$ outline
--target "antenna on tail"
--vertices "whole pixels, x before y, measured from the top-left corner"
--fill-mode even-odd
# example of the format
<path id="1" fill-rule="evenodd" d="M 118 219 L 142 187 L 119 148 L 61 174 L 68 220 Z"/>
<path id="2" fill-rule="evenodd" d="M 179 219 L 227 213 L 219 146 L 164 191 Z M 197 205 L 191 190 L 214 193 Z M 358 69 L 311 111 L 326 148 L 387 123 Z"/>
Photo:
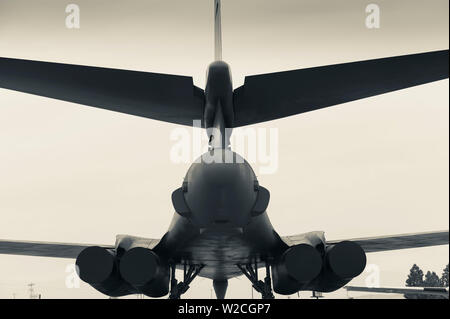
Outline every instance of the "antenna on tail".
<path id="1" fill-rule="evenodd" d="M 217 61 L 222 60 L 222 43 L 221 22 L 221 1 L 219 0 L 214 0 L 214 21 L 215 27 L 214 25 L 215 35 L 215 60 Z"/>

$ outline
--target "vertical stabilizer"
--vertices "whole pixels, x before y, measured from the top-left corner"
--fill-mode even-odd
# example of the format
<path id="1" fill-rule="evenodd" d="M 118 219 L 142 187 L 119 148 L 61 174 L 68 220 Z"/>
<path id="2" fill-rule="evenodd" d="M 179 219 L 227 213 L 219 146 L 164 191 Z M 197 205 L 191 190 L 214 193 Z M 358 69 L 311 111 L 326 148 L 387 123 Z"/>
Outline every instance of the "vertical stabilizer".
<path id="1" fill-rule="evenodd" d="M 219 0 L 214 0 L 214 29 L 215 35 L 214 33 L 215 47 L 215 60 L 217 61 L 222 60 L 222 43 L 221 22 L 221 1 Z"/>

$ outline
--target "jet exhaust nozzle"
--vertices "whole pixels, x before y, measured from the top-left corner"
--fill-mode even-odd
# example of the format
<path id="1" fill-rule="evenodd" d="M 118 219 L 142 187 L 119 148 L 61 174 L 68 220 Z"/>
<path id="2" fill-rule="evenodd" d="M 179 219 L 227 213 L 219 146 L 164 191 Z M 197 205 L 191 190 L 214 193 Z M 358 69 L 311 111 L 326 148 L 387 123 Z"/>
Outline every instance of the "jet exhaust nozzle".
<path id="1" fill-rule="evenodd" d="M 160 297 L 166 295 L 169 290 L 169 267 L 161 261 L 161 259 L 152 250 L 141 247 L 136 247 L 125 252 L 120 261 L 120 274 L 124 280 L 147 296 L 154 297 Z"/>
<path id="2" fill-rule="evenodd" d="M 354 278 L 361 274 L 365 268 L 366 264 L 366 256 L 364 250 L 356 243 L 348 241 L 345 241 L 326 247 L 325 261 L 322 273 L 312 282 L 305 289 L 323 292 L 329 292 L 334 291 L 344 286 Z"/>
<path id="3" fill-rule="evenodd" d="M 101 247 L 93 246 L 85 249 L 79 254 L 76 260 L 76 263 L 79 276 L 82 280 L 90 284 L 100 284 L 108 280 L 112 276 L 114 275 L 115 269 L 116 267 L 113 253 L 106 249 Z"/>
<path id="4" fill-rule="evenodd" d="M 93 246 L 85 249 L 79 254 L 76 260 L 77 272 L 81 280 L 87 283 L 99 291 L 107 295 L 115 297 L 122 296 L 134 293 L 126 283 L 121 279 L 118 269 L 116 257 L 114 251 L 97 246 Z"/>
<path id="5" fill-rule="evenodd" d="M 327 248 L 326 258 L 326 262 L 327 268 L 331 271 L 338 277 L 344 279 L 350 279 L 355 277 L 362 273 L 365 268 L 366 264 L 366 255 L 363 249 L 357 244 L 353 242 L 349 241 L 343 241 Z"/>
<path id="6" fill-rule="evenodd" d="M 349 241 L 343 241 L 333 245 L 328 246 L 322 252 L 310 245 L 304 244 L 293 246 L 286 250 L 279 262 L 275 263 L 272 267 L 274 292 L 281 294 L 288 295 L 301 290 L 312 290 L 320 292 L 329 292 L 334 291 L 344 286 L 355 277 L 362 273 L 366 265 L 366 255 L 363 249 L 356 243 Z"/>
<path id="7" fill-rule="evenodd" d="M 318 251 L 313 247 L 309 245 L 305 244 L 301 244 L 292 247 L 287 250 L 283 255 L 284 264 L 286 268 L 288 274 L 293 278 L 299 282 L 307 282 L 313 279 L 320 273 L 322 266 L 322 259 Z"/>
<path id="8" fill-rule="evenodd" d="M 312 246 L 307 244 L 300 244 L 291 247 L 284 252 L 279 262 L 275 263 L 272 267 L 274 291 L 280 294 L 291 294 L 297 292 L 300 286 L 304 285 L 311 281 L 319 275 L 322 269 L 322 257 L 319 251 Z"/>

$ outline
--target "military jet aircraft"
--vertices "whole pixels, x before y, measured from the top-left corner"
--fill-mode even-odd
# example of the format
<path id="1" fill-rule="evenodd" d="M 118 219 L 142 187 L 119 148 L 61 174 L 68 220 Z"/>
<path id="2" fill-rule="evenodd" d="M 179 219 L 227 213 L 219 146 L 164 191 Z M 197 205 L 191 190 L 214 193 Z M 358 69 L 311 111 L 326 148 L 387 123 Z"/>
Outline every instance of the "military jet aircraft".
<path id="1" fill-rule="evenodd" d="M 150 239 L 118 234 L 114 246 L 0 240 L 0 253 L 36 256 L 75 258 L 80 278 L 102 293 L 114 297 L 138 293 L 153 297 L 169 296 L 176 299 L 186 292 L 195 277 L 200 276 L 212 279 L 217 298 L 224 298 L 229 279 L 244 274 L 263 298 L 274 298 L 273 292 L 287 295 L 303 290 L 330 292 L 341 288 L 365 269 L 367 253 L 390 250 L 448 244 L 448 230 L 442 231 L 334 241 L 326 240 L 323 232 L 318 231 L 292 236 L 281 237 L 273 228 L 266 211 L 270 195 L 269 191 L 258 183 L 257 177 L 247 161 L 230 149 L 230 129 L 294 115 L 448 78 L 449 72 L 449 50 L 391 57 L 267 74 L 247 76 L 243 86 L 233 89 L 230 66 L 222 60 L 220 0 L 214 0 L 215 28 L 215 61 L 208 66 L 205 90 L 194 86 L 192 77 L 7 58 L 0 58 L 0 88 L 8 89 L 181 125 L 192 125 L 193 120 L 200 119 L 209 137 L 209 151 L 190 167 L 181 186 L 171 194 L 175 213 L 169 229 L 161 239 Z M 178 281 L 175 276 L 176 268 L 184 271 L 182 280 Z M 266 271 L 265 278 L 258 278 L 258 270 L 262 266 Z"/>

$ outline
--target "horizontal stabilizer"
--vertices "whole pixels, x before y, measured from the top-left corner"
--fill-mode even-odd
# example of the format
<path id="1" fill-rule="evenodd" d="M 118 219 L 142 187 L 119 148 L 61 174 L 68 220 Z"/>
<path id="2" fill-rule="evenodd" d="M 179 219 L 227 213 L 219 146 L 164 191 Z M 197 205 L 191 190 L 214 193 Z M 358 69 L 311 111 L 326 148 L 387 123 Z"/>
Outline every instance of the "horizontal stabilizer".
<path id="1" fill-rule="evenodd" d="M 237 127 L 281 118 L 373 96 L 448 78 L 449 74 L 449 50 L 439 51 L 340 64 L 267 74 L 247 76 L 243 85 L 234 91 L 234 126 Z"/>
<path id="2" fill-rule="evenodd" d="M 138 116 L 184 125 L 192 125 L 193 120 L 203 118 L 204 96 L 203 90 L 194 86 L 192 77 L 153 73 L 76 65 L 44 62 L 6 58 L 0 58 L 0 88 L 9 89 L 41 96 L 105 109 Z"/>

